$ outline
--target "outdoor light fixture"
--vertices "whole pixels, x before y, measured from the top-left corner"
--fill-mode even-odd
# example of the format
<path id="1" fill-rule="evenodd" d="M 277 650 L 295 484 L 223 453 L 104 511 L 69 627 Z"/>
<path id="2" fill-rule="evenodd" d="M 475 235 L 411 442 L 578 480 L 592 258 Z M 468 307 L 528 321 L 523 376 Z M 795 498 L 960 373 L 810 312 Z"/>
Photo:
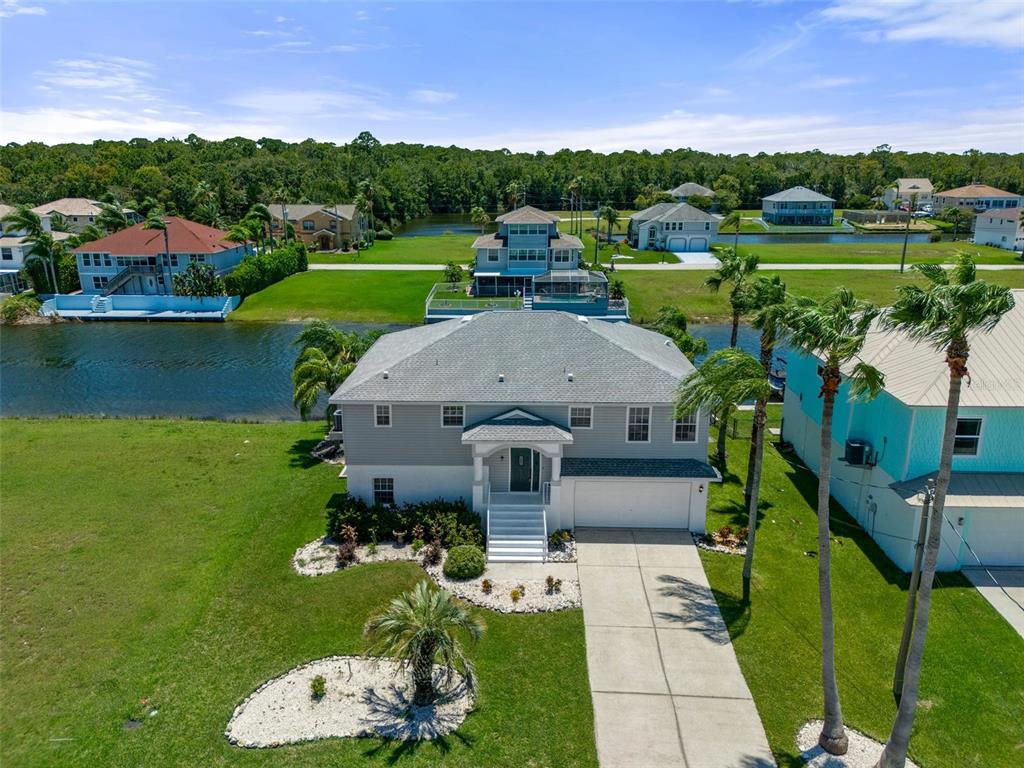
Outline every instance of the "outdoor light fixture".
<path id="1" fill-rule="evenodd" d="M 702 483 L 699 487 L 699 493 L 703 493 L 704 491 L 704 486 Z"/>

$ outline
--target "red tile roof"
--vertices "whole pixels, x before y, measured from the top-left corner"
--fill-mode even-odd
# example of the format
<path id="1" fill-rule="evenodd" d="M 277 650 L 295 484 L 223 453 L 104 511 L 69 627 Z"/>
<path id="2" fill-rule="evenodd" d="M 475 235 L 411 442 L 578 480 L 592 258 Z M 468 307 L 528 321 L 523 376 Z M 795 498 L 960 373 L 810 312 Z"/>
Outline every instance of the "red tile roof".
<path id="1" fill-rule="evenodd" d="M 242 244 L 226 241 L 227 232 L 176 216 L 165 216 L 170 252 L 205 254 L 218 253 Z M 141 223 L 76 248 L 73 253 L 107 253 L 125 256 L 150 256 L 163 253 L 165 247 L 163 230 L 144 229 Z"/>
<path id="2" fill-rule="evenodd" d="M 940 197 L 968 198 L 983 197 L 1017 197 L 1015 193 L 1004 191 L 985 184 L 971 184 L 966 186 L 934 193 Z"/>

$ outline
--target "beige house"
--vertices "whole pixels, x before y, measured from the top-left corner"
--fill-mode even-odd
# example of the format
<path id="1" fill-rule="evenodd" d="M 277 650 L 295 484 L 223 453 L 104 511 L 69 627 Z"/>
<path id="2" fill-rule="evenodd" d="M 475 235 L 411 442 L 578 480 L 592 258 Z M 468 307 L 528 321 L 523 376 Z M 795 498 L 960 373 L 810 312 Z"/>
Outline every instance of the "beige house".
<path id="1" fill-rule="evenodd" d="M 367 229 L 365 220 L 352 204 L 325 206 L 318 204 L 275 204 L 268 205 L 273 221 L 272 227 L 275 237 L 282 233 L 282 223 L 285 217 L 294 229 L 296 237 L 310 247 L 320 250 L 331 250 L 343 248 L 364 237 Z"/>
<path id="2" fill-rule="evenodd" d="M 56 216 L 61 217 L 68 231 L 74 233 L 81 233 L 89 224 L 95 224 L 97 218 L 101 212 L 98 201 L 80 197 L 63 198 L 42 204 L 31 209 L 42 217 L 48 217 L 52 220 Z M 124 209 L 130 222 L 138 223 L 142 221 L 142 217 L 131 209 Z"/>
<path id="3" fill-rule="evenodd" d="M 966 186 L 934 193 L 934 203 L 937 208 L 954 207 L 968 208 L 975 212 L 987 211 L 995 209 L 1019 208 L 1024 197 L 1020 195 L 983 184 L 974 183 Z"/>

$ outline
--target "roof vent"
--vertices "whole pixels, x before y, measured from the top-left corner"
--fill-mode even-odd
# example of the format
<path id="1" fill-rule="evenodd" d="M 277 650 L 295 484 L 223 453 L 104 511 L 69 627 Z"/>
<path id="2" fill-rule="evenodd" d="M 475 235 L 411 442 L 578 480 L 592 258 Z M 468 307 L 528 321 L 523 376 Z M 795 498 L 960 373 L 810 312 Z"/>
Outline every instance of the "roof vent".
<path id="1" fill-rule="evenodd" d="M 664 342 L 665 347 L 670 347 L 674 345 L 671 339 L 666 338 Z"/>
<path id="2" fill-rule="evenodd" d="M 579 315 L 577 318 L 579 322 L 583 323 L 584 324 L 589 324 L 589 319 L 585 316 Z"/>
<path id="3" fill-rule="evenodd" d="M 505 374 L 499 372 L 498 377 L 498 382 L 500 383 L 504 383 L 505 381 Z"/>
<path id="4" fill-rule="evenodd" d="M 382 373 L 383 380 L 384 379 L 388 379 L 389 377 L 389 372 L 388 370 L 384 370 Z"/>
<path id="5" fill-rule="evenodd" d="M 462 316 L 459 320 L 460 325 L 461 324 L 465 324 L 469 323 L 472 319 L 474 315 L 468 315 L 463 317 Z"/>
<path id="6" fill-rule="evenodd" d="M 569 382 L 573 382 L 574 380 L 574 374 L 570 372 L 570 373 L 567 374 L 567 381 Z"/>

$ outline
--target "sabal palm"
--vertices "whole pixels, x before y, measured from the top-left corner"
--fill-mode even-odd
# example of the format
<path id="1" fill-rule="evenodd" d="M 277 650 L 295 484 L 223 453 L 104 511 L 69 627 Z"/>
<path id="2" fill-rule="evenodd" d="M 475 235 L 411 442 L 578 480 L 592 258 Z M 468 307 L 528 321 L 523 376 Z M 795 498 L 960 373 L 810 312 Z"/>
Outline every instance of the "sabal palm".
<path id="1" fill-rule="evenodd" d="M 129 227 L 131 223 L 123 209 L 119 206 L 111 203 L 102 202 L 98 205 L 100 212 L 95 221 L 96 225 L 109 234 L 120 231 Z"/>
<path id="2" fill-rule="evenodd" d="M 715 408 L 719 412 L 726 408 L 730 411 L 740 404 L 752 400 L 760 405 L 755 410 L 755 422 L 760 418 L 761 423 L 754 428 L 760 435 L 763 431 L 767 400 L 770 394 L 770 383 L 761 362 L 743 350 L 731 348 L 716 351 L 681 384 L 676 401 L 676 418 L 700 409 Z M 747 549 L 743 573 L 745 584 L 749 581 L 755 541 L 763 440 L 758 440 L 752 492 L 748 504 L 748 528 Z M 724 434 L 725 418 L 719 425 L 720 434 Z"/>
<path id="3" fill-rule="evenodd" d="M 259 238 L 261 245 L 269 242 L 272 235 L 272 215 L 268 207 L 262 203 L 254 203 L 246 214 L 245 218 L 258 222 L 260 231 Z"/>
<path id="4" fill-rule="evenodd" d="M 58 290 L 56 270 L 56 258 L 55 243 L 49 232 L 44 229 L 41 217 L 27 205 L 21 204 L 1 219 L 8 231 L 21 233 L 27 243 L 31 246 L 25 253 L 25 264 L 38 262 L 42 265 L 46 281 L 52 285 L 54 292 Z"/>
<path id="5" fill-rule="evenodd" d="M 721 264 L 704 282 L 705 286 L 715 293 L 719 292 L 724 285 L 730 285 L 729 300 L 732 322 L 730 346 L 735 347 L 737 343 L 740 317 L 746 309 L 744 294 L 745 287 L 758 268 L 759 258 L 753 254 L 739 255 L 735 250 L 721 254 L 719 258 Z"/>
<path id="6" fill-rule="evenodd" d="M 618 220 L 619 214 L 615 208 L 609 205 L 601 206 L 601 208 L 599 212 L 601 220 L 607 223 L 607 229 L 608 233 L 607 237 L 609 244 L 612 241 L 613 229 Z"/>
<path id="7" fill-rule="evenodd" d="M 37 262 L 43 264 L 45 274 L 47 265 L 50 271 L 48 277 L 51 282 L 54 293 L 60 293 L 59 278 L 57 268 L 61 257 L 65 251 L 63 243 L 55 240 L 51 232 L 42 231 L 37 233 L 26 236 L 23 241 L 30 246 L 25 252 L 24 260 L 26 264 Z"/>
<path id="8" fill-rule="evenodd" d="M 75 233 L 64 241 L 67 247 L 72 248 L 76 248 L 82 245 L 99 239 L 105 236 L 104 231 L 94 224 L 87 224 L 79 233 Z"/>
<path id="9" fill-rule="evenodd" d="M 368 620 L 363 632 L 369 642 L 368 653 L 393 657 L 412 670 L 414 688 L 413 705 L 430 705 L 435 699 L 434 664 L 440 665 L 445 683 L 449 684 L 456 673 L 462 674 L 468 691 L 475 691 L 477 682 L 474 666 L 466 654 L 456 634 L 462 630 L 475 643 L 482 638 L 486 628 L 482 620 L 447 592 L 433 587 L 428 580 L 422 580 L 410 590 L 393 599 L 384 611 Z"/>
<path id="10" fill-rule="evenodd" d="M 818 369 L 822 382 L 820 396 L 823 400 L 821 420 L 817 503 L 818 525 L 818 566 L 822 645 L 822 677 L 824 704 L 824 723 L 819 739 L 820 746 L 831 754 L 844 754 L 848 747 L 835 672 L 835 644 L 831 586 L 830 533 L 830 499 L 832 424 L 835 399 L 842 383 L 845 369 L 851 397 L 872 398 L 882 390 L 883 375 L 872 366 L 859 359 L 868 331 L 880 311 L 874 305 L 857 299 L 849 289 L 838 288 L 819 301 L 806 298 L 795 299 L 785 317 L 785 324 L 791 345 L 805 354 L 816 357 L 821 363 Z"/>
<path id="11" fill-rule="evenodd" d="M 917 705 L 920 674 L 928 625 L 932 587 L 940 546 L 944 505 L 951 476 L 953 452 L 959 403 L 963 381 L 969 377 L 967 364 L 970 352 L 970 335 L 991 330 L 1015 304 L 1009 288 L 989 284 L 977 279 L 975 264 L 968 254 L 960 252 L 952 269 L 947 270 L 938 265 L 913 265 L 928 281 L 927 286 L 903 285 L 897 287 L 898 298 L 884 318 L 885 325 L 943 353 L 950 374 L 944 428 L 933 500 L 912 640 L 898 710 L 891 733 L 878 763 L 879 768 L 901 768 L 905 763 Z"/>
<path id="12" fill-rule="evenodd" d="M 374 230 L 374 203 L 377 192 L 372 182 L 368 179 L 364 179 L 358 183 L 358 192 L 365 201 L 366 210 L 368 218 L 368 226 L 370 230 Z"/>
<path id="13" fill-rule="evenodd" d="M 490 215 L 480 206 L 474 206 L 471 211 L 470 217 L 472 225 L 473 224 L 480 227 L 481 234 L 483 234 L 491 220 Z"/>
<path id="14" fill-rule="evenodd" d="M 739 210 L 733 210 L 726 215 L 722 220 L 719 227 L 724 230 L 732 228 L 734 233 L 734 243 L 733 252 L 738 254 L 738 237 L 742 223 L 742 217 Z"/>

